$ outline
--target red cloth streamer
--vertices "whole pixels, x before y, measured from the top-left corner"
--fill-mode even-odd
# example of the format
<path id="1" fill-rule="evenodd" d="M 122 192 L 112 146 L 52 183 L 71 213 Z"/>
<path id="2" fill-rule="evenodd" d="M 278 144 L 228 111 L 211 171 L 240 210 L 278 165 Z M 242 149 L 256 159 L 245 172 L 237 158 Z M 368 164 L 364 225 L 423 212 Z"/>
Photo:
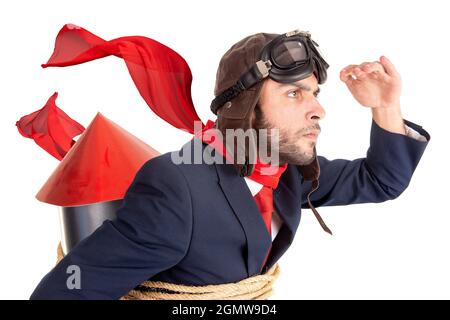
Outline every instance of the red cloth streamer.
<path id="1" fill-rule="evenodd" d="M 71 118 L 62 110 L 56 106 L 56 99 L 59 93 L 55 92 L 48 100 L 44 107 L 28 115 L 22 117 L 16 124 L 20 134 L 27 138 L 31 138 L 42 148 L 59 160 L 62 160 L 71 147 L 76 142 L 72 138 L 82 133 L 85 129 L 83 126 Z"/>
<path id="2" fill-rule="evenodd" d="M 57 35 L 54 51 L 47 63 L 42 65 L 43 68 L 54 66 L 62 67 L 79 64 L 113 55 L 124 59 L 130 74 L 140 94 L 154 113 L 167 122 L 175 127 L 194 134 L 194 121 L 201 121 L 196 112 L 192 101 L 191 92 L 192 75 L 189 66 L 180 55 L 170 48 L 152 39 L 141 36 L 132 36 L 122 37 L 107 41 L 78 26 L 71 24 L 66 24 Z"/>

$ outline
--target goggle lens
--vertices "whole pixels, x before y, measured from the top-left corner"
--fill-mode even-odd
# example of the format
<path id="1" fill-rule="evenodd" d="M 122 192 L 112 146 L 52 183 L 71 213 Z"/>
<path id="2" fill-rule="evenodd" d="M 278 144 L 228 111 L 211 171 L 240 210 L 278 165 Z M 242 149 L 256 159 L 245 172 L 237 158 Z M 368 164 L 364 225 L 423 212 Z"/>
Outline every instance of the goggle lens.
<path id="1" fill-rule="evenodd" d="M 285 67 L 292 66 L 300 62 L 302 62 L 308 58 L 307 53 L 305 46 L 301 41 L 296 40 L 294 41 L 285 41 L 276 46 L 273 50 L 273 54 L 272 58 L 278 66 Z"/>

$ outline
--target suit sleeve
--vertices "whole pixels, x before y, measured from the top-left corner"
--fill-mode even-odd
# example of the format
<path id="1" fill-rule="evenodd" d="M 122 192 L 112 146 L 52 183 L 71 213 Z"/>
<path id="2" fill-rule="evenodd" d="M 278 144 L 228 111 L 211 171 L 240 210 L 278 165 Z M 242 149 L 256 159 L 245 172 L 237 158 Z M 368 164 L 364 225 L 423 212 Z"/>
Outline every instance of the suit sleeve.
<path id="1" fill-rule="evenodd" d="M 365 157 L 353 160 L 336 159 L 331 161 L 322 156 L 318 156 L 320 167 L 319 188 L 309 196 L 314 207 L 331 206 L 364 203 L 377 203 L 396 198 L 406 189 L 428 143 L 430 136 L 423 128 L 409 121 L 404 120 L 405 124 L 412 128 L 425 137 L 427 141 L 420 141 L 407 136 L 387 131 L 380 127 L 372 120 L 370 139 L 370 146 Z M 311 181 L 304 181 L 302 187 L 303 191 L 302 202 L 302 208 L 308 208 L 306 197 L 311 187 Z"/>
<path id="2" fill-rule="evenodd" d="M 136 286 L 152 276 L 177 264 L 185 255 L 189 247 L 192 229 L 192 210 L 190 192 L 185 178 L 180 169 L 167 158 L 160 156 L 150 160 L 141 167 L 125 195 L 123 204 L 117 212 L 117 218 L 112 221 L 107 220 L 92 235 L 81 242 L 52 270 L 43 278 L 33 293 L 30 299 L 118 299 Z M 69 276 L 67 269 L 73 265 L 79 267 L 81 289 L 68 289 L 66 283 Z"/>

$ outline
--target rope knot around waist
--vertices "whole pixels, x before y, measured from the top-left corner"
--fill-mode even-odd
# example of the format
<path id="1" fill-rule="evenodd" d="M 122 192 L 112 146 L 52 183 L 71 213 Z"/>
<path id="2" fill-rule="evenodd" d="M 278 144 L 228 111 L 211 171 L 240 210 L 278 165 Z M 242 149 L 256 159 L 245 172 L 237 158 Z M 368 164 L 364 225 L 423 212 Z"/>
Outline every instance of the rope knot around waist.
<path id="1" fill-rule="evenodd" d="M 250 277 L 237 282 L 213 285 L 209 285 L 195 286 L 169 283 L 158 281 L 145 281 L 123 296 L 120 300 L 265 300 L 273 294 L 273 285 L 280 273 L 280 268 L 278 264 L 274 264 L 266 273 Z M 58 262 L 65 256 L 60 243 L 57 250 L 57 260 Z"/>

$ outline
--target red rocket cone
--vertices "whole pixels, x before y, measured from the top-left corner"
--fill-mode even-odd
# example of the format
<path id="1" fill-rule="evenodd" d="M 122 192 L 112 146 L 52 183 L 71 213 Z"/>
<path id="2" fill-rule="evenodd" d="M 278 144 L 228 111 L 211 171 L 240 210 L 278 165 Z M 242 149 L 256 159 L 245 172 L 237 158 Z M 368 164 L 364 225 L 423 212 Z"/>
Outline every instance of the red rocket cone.
<path id="1" fill-rule="evenodd" d="M 98 113 L 89 126 L 76 142 L 35 197 L 40 201 L 60 206 L 77 206 L 113 200 L 122 199 L 139 168 L 148 160 L 160 154 L 158 152 L 110 120 Z"/>

